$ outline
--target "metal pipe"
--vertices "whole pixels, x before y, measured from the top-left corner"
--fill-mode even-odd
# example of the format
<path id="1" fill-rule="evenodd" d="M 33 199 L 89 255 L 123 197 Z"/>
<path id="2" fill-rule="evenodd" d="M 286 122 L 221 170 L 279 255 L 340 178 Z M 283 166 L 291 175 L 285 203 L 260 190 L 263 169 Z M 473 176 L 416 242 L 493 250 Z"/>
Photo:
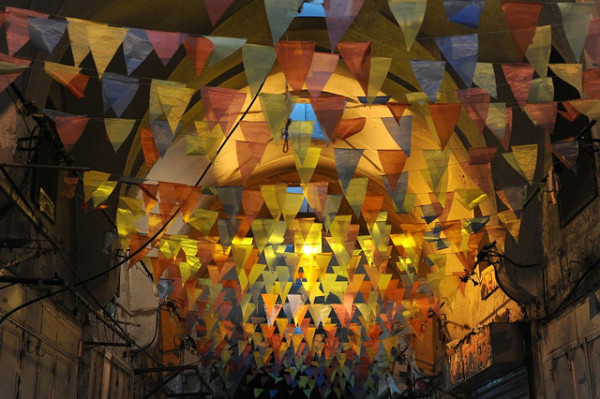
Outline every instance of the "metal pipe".
<path id="1" fill-rule="evenodd" d="M 89 167 L 84 167 L 61 165 L 51 165 L 33 164 L 11 163 L 1 163 L 0 166 L 6 168 L 13 168 L 36 169 L 46 169 L 55 170 L 78 171 L 89 171 L 92 169 Z"/>

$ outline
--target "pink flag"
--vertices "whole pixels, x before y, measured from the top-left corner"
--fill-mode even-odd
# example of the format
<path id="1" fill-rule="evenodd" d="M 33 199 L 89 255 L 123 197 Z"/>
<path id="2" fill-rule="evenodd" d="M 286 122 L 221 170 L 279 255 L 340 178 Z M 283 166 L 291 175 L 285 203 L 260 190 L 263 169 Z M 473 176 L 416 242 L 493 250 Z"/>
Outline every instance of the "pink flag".
<path id="1" fill-rule="evenodd" d="M 588 94 L 593 98 L 600 98 L 600 68 L 595 68 L 582 72 L 583 84 L 583 88 L 584 92 Z"/>
<path id="2" fill-rule="evenodd" d="M 531 85 L 534 72 L 534 67 L 530 64 L 502 64 L 502 68 L 507 82 L 511 88 L 513 94 L 521 109 L 523 109 L 528 96 Z"/>
<path id="3" fill-rule="evenodd" d="M 347 30 L 349 28 L 365 2 L 365 0 L 324 0 L 325 18 L 332 51 L 335 49 Z"/>
<path id="4" fill-rule="evenodd" d="M 327 53 L 315 52 L 313 56 L 309 72 L 305 82 L 308 90 L 312 98 L 319 97 L 324 87 L 337 67 L 340 55 Z"/>
<path id="5" fill-rule="evenodd" d="M 73 147 L 80 138 L 89 120 L 89 117 L 81 116 L 56 116 L 54 120 L 58 134 L 64 147 L 66 153 L 70 153 Z"/>
<path id="6" fill-rule="evenodd" d="M 188 36 L 187 33 L 146 30 L 147 37 L 153 46 L 156 53 L 161 60 L 162 64 L 166 66 L 180 46 Z"/>
<path id="7" fill-rule="evenodd" d="M 209 126 L 211 130 L 218 124 L 219 124 L 224 134 L 228 135 L 243 107 L 246 98 L 246 94 L 233 89 L 215 87 L 201 86 L 201 96 Z"/>
<path id="8" fill-rule="evenodd" d="M 310 70 L 312 62 L 315 46 L 315 42 L 299 41 L 279 41 L 276 46 L 276 52 L 278 61 L 288 83 L 294 91 L 301 91 Z"/>
<path id="9" fill-rule="evenodd" d="M 6 19 L 5 25 L 6 33 L 6 37 L 9 55 L 13 55 L 27 43 L 30 39 L 28 17 L 48 18 L 48 14 L 44 14 L 29 10 L 10 7 L 5 7 Z"/>

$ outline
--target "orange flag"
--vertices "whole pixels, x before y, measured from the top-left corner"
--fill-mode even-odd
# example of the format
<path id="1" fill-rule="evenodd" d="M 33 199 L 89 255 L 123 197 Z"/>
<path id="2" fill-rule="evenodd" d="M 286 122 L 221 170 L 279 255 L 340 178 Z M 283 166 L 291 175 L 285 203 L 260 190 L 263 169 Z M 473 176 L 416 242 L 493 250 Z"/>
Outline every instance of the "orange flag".
<path id="1" fill-rule="evenodd" d="M 406 108 L 409 104 L 392 102 L 389 102 L 386 104 L 389 109 L 394 117 L 398 123 L 404 112 Z"/>
<path id="2" fill-rule="evenodd" d="M 335 54 L 315 52 L 313 56 L 309 72 L 305 84 L 312 98 L 319 97 L 324 87 L 335 70 L 339 61 L 339 54 Z"/>
<path id="3" fill-rule="evenodd" d="M 294 91 L 301 91 L 310 70 L 313 58 L 315 47 L 315 42 L 303 41 L 279 41 L 275 47 L 278 61 L 288 83 Z"/>
<path id="4" fill-rule="evenodd" d="M 365 94 L 368 95 L 368 90 L 370 74 L 371 48 L 371 41 L 366 42 L 343 42 L 338 44 L 338 49 L 348 68 L 353 74 L 363 89 Z"/>
<path id="5" fill-rule="evenodd" d="M 521 109 L 523 110 L 525 103 L 527 99 L 532 82 L 534 71 L 533 65 L 527 64 L 502 64 L 502 70 L 514 96 Z"/>
<path id="6" fill-rule="evenodd" d="M 251 122 L 242 120 L 240 123 L 240 127 L 246 141 L 256 143 L 266 143 L 270 141 L 272 136 L 268 125 L 266 121 L 255 121 Z"/>
<path id="7" fill-rule="evenodd" d="M 541 3 L 531 2 L 503 2 L 502 7 L 506 22 L 510 30 L 511 34 L 516 46 L 519 61 L 522 62 L 527 49 L 532 42 L 534 37 L 542 5 Z"/>
<path id="8" fill-rule="evenodd" d="M 582 72 L 583 84 L 583 91 L 588 94 L 593 98 L 600 98 L 600 68 L 595 68 Z"/>
<path id="9" fill-rule="evenodd" d="M 454 103 L 449 103 L 447 104 L 429 104 L 429 111 L 436 129 L 437 134 L 439 138 L 442 150 L 444 149 L 453 133 L 459 118 L 461 109 L 461 103 L 452 104 Z"/>
<path id="10" fill-rule="evenodd" d="M 45 61 L 44 66 L 45 72 L 55 80 L 66 87 L 76 98 L 80 99 L 84 97 L 84 92 L 89 80 L 89 76 L 80 73 L 81 68 Z"/>
<path id="11" fill-rule="evenodd" d="M 263 143 L 264 147 L 257 160 L 256 154 L 254 154 L 249 142 L 245 141 L 236 141 L 236 150 L 240 173 L 242 178 L 242 183 L 245 184 L 260 161 L 266 147 L 266 144 Z"/>
<path id="12" fill-rule="evenodd" d="M 394 191 L 397 183 L 400 176 L 403 171 L 407 158 L 405 152 L 401 150 L 378 150 L 378 155 L 384 171 L 386 175 L 392 191 Z"/>
<path id="13" fill-rule="evenodd" d="M 317 119 L 321 127 L 332 142 L 335 142 L 335 132 L 344 112 L 346 102 L 346 98 L 342 96 L 328 96 L 324 97 L 313 98 L 311 101 Z"/>
<path id="14" fill-rule="evenodd" d="M 212 41 L 203 37 L 188 36 L 184 41 L 183 44 L 187 52 L 188 56 L 192 62 L 197 76 L 201 74 L 207 60 L 211 54 L 214 49 L 214 45 Z"/>
<path id="15" fill-rule="evenodd" d="M 342 119 L 337 126 L 334 136 L 342 139 L 346 139 L 362 131 L 366 123 L 366 118 L 362 117 L 361 118 L 347 119 Z"/>
<path id="16" fill-rule="evenodd" d="M 154 141 L 153 132 L 149 129 L 142 128 L 140 131 L 140 136 L 141 144 L 144 156 L 147 169 L 150 170 L 160 156 L 160 155 Z"/>

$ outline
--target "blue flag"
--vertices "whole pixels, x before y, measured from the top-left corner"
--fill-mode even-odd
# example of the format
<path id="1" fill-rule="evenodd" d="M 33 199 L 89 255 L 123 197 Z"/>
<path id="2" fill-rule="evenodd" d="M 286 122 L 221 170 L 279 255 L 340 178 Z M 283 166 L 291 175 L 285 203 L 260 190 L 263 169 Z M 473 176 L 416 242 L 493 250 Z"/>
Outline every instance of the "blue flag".
<path id="1" fill-rule="evenodd" d="M 29 27 L 29 34 L 31 42 L 41 51 L 51 54 L 56 46 L 63 36 L 68 26 L 68 22 L 42 18 L 31 17 L 28 19 Z"/>
<path id="2" fill-rule="evenodd" d="M 391 186 L 388 180 L 386 175 L 382 176 L 385 186 L 392 200 L 395 205 L 397 213 L 406 213 L 404 210 L 404 204 L 407 192 L 408 186 L 408 179 L 409 175 L 408 172 L 404 172 L 399 177 L 394 190 L 391 190 Z"/>
<path id="3" fill-rule="evenodd" d="M 479 26 L 479 23 L 482 11 L 485 6 L 485 2 L 482 0 L 444 0 L 443 2 L 448 20 L 468 27 L 476 30 Z"/>
<path id="4" fill-rule="evenodd" d="M 105 72 L 102 77 L 102 88 L 103 96 L 104 112 L 108 111 L 108 109 L 112 108 L 119 119 L 130 103 L 137 92 L 139 85 L 139 79 L 108 72 Z"/>
<path id="5" fill-rule="evenodd" d="M 355 149 L 335 148 L 334 151 L 336 166 L 338 174 L 343 190 L 346 191 L 349 183 L 353 176 L 361 157 L 362 157 L 363 149 Z"/>
<path id="6" fill-rule="evenodd" d="M 380 118 L 391 136 L 402 150 L 403 150 L 407 157 L 410 157 L 411 151 L 412 127 L 412 115 L 407 115 L 400 118 L 398 122 L 395 121 L 397 120 L 393 117 Z"/>
<path id="7" fill-rule="evenodd" d="M 478 34 L 472 34 L 470 35 L 439 37 L 435 39 L 439 49 L 450 64 L 465 84 L 467 88 L 471 87 L 476 67 L 478 55 Z"/>
<path id="8" fill-rule="evenodd" d="M 174 135 L 171 129 L 168 121 L 164 120 L 155 120 L 150 124 L 154 139 L 156 147 L 163 158 L 174 137 Z"/>
<path id="9" fill-rule="evenodd" d="M 445 69 L 445 61 L 415 60 L 411 60 L 410 62 L 415 76 L 423 92 L 425 92 L 431 102 L 434 102 L 441 85 Z"/>
<path id="10" fill-rule="evenodd" d="M 154 49 L 144 29 L 130 28 L 122 43 L 125 61 L 128 75 L 132 73 L 147 57 Z"/>

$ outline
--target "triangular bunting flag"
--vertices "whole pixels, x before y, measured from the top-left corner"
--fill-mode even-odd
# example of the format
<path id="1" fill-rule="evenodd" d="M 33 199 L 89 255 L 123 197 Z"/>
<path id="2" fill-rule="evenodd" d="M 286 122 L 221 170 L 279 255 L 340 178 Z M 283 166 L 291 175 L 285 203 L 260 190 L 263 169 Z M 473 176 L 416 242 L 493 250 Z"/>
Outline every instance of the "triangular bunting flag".
<path id="1" fill-rule="evenodd" d="M 534 123 L 534 124 L 542 126 L 546 132 L 553 133 L 556 118 L 557 114 L 557 102 L 548 102 L 546 103 L 536 103 L 538 104 L 529 103 L 525 106 L 525 110 L 528 115 Z"/>
<path id="2" fill-rule="evenodd" d="M 512 147 L 513 153 L 506 153 L 502 154 L 508 163 L 520 174 L 526 179 L 530 186 L 533 184 L 533 180 L 537 164 L 538 144 L 530 144 L 528 145 L 513 145 Z"/>
<path id="3" fill-rule="evenodd" d="M 122 115 L 129 105 L 137 92 L 139 85 L 139 80 L 133 77 L 129 77 L 113 73 L 107 72 L 102 76 L 102 91 L 103 95 L 104 113 L 110 108 L 113 109 L 117 117 L 121 117 Z"/>
<path id="4" fill-rule="evenodd" d="M 494 68 L 492 63 L 477 63 L 476 65 L 475 72 L 473 78 L 473 82 L 492 96 L 497 98 L 497 89 Z"/>
<path id="5" fill-rule="evenodd" d="M 338 44 L 338 50 L 348 68 L 355 77 L 363 89 L 366 96 L 368 93 L 370 72 L 371 60 L 371 41 L 366 42 L 343 42 Z"/>
<path id="6" fill-rule="evenodd" d="M 300 4 L 301 6 L 301 0 L 264 0 L 266 12 L 273 40 L 273 44 L 276 44 L 288 28 L 292 21 L 296 17 Z"/>
<path id="7" fill-rule="evenodd" d="M 93 57 L 99 77 L 101 78 L 106 68 L 112 59 L 117 50 L 120 46 L 127 33 L 128 29 L 91 24 L 87 26 L 87 35 L 89 43 L 89 47 Z"/>
<path id="8" fill-rule="evenodd" d="M 134 28 L 130 28 L 123 40 L 123 50 L 128 76 L 134 71 L 145 61 L 147 57 L 154 49 L 149 40 L 145 30 Z"/>
<path id="9" fill-rule="evenodd" d="M 574 3 L 560 2 L 556 4 L 558 5 L 562 18 L 564 33 L 576 59 L 579 63 L 587 34 L 590 27 L 592 11 L 595 3 L 572 2 Z"/>
<path id="10" fill-rule="evenodd" d="M 411 151 L 412 129 L 412 115 L 408 115 L 404 117 L 401 117 L 397 124 L 395 118 L 383 118 L 381 119 L 387 130 L 391 136 L 398 145 L 404 152 L 408 156 L 410 157 Z"/>
<path id="11" fill-rule="evenodd" d="M 40 50 L 50 54 L 54 51 L 54 49 L 63 36 L 68 26 L 68 22 L 51 19 L 31 17 L 28 19 L 29 27 L 29 37 L 32 43 Z"/>
<path id="12" fill-rule="evenodd" d="M 128 119 L 121 119 L 105 118 L 104 121 L 105 129 L 110 142 L 112 145 L 115 152 L 117 152 L 120 147 L 123 143 L 128 137 L 132 130 L 135 124 L 136 120 Z"/>
<path id="13" fill-rule="evenodd" d="M 29 17 L 45 18 L 49 15 L 29 10 L 11 7 L 5 7 L 6 18 L 5 22 L 6 40 L 8 47 L 8 52 L 11 57 L 24 46 L 30 39 L 30 32 L 28 20 Z"/>
<path id="14" fill-rule="evenodd" d="M 205 66 L 207 60 L 211 55 L 214 49 L 214 45 L 212 41 L 204 37 L 189 36 L 182 42 L 185 48 L 188 56 L 192 62 L 196 75 L 200 76 Z"/>
<path id="15" fill-rule="evenodd" d="M 251 96 L 256 96 L 259 92 L 261 86 L 269 74 L 276 58 L 276 54 L 273 47 L 250 44 L 245 44 L 242 49 L 244 68 L 247 80 L 250 87 Z"/>
<path id="16" fill-rule="evenodd" d="M 448 20 L 468 27 L 474 29 L 478 29 L 481 14 L 485 5 L 485 0 L 444 0 L 444 6 Z"/>
<path id="17" fill-rule="evenodd" d="M 435 102 L 436 97 L 440 89 L 445 70 L 445 62 L 441 61 L 419 60 L 411 60 L 410 62 L 414 74 L 423 92 L 425 92 L 430 101 L 431 102 Z"/>
<path id="18" fill-rule="evenodd" d="M 346 104 L 346 98 L 341 96 L 326 96 L 314 98 L 311 101 L 315 114 L 320 126 L 331 142 L 335 142 L 335 132 L 340 121 L 343 115 Z"/>
<path id="19" fill-rule="evenodd" d="M 171 32 L 150 30 L 146 30 L 146 34 L 148 39 L 152 45 L 158 57 L 163 65 L 166 66 L 184 41 L 189 36 L 185 33 L 177 32 Z"/>
<path id="20" fill-rule="evenodd" d="M 295 91 L 301 91 L 310 69 L 315 48 L 315 42 L 303 41 L 279 41 L 275 47 L 278 62 L 289 85 Z"/>
<path id="21" fill-rule="evenodd" d="M 471 87 L 476 67 L 478 54 L 478 34 L 471 35 L 440 37 L 435 39 L 438 46 L 445 58 L 459 76 L 467 88 Z"/>
<path id="22" fill-rule="evenodd" d="M 366 118 L 362 118 L 346 119 L 342 119 L 338 125 L 335 132 L 335 137 L 337 137 L 344 140 L 362 131 L 366 123 Z"/>
<path id="23" fill-rule="evenodd" d="M 424 17 L 427 5 L 427 1 L 417 0 L 388 0 L 389 7 L 400 27 L 404 36 L 404 40 L 407 52 L 408 50 L 409 52 L 421 27 Z"/>
<path id="24" fill-rule="evenodd" d="M 261 93 L 259 97 L 263 113 L 272 135 L 274 143 L 279 143 L 282 135 L 282 130 L 286 125 L 289 116 L 292 111 L 295 101 L 294 97 L 283 94 L 273 94 Z"/>
<path id="25" fill-rule="evenodd" d="M 533 66 L 529 64 L 502 64 L 502 69 L 506 80 L 509 85 L 514 96 L 521 109 L 523 109 L 528 96 L 531 85 L 534 72 Z"/>
<path id="26" fill-rule="evenodd" d="M 334 148 L 335 160 L 338 176 L 340 180 L 342 188 L 346 190 L 350 181 L 352 178 L 364 151 L 361 149 L 356 149 Z"/>
<path id="27" fill-rule="evenodd" d="M 326 84 L 335 70 L 339 61 L 339 54 L 334 54 L 318 52 L 314 52 L 309 72 L 305 81 L 306 86 L 312 98 L 318 98 Z"/>
<path id="28" fill-rule="evenodd" d="M 365 0 L 324 0 L 323 5 L 325 12 L 325 18 L 332 51 L 335 49 L 347 30 L 351 25 L 357 15 L 364 4 Z"/>
<path id="29" fill-rule="evenodd" d="M 214 129 L 215 125 L 219 124 L 224 134 L 228 136 L 244 105 L 246 98 L 246 94 L 236 90 L 224 88 L 203 86 L 200 90 L 203 105 L 205 110 L 206 116 L 210 129 Z"/>
<path id="30" fill-rule="evenodd" d="M 384 172 L 387 177 L 387 181 L 390 187 L 391 191 L 395 192 L 397 182 L 404 169 L 405 164 L 407 159 L 407 155 L 401 150 L 378 150 L 379 158 Z"/>
<path id="31" fill-rule="evenodd" d="M 59 64 L 45 61 L 44 66 L 44 71 L 55 80 L 65 86 L 76 98 L 80 99 L 84 97 L 84 92 L 89 80 L 89 76 L 80 73 L 82 68 Z"/>
<path id="32" fill-rule="evenodd" d="M 238 50 L 246 43 L 247 39 L 243 38 L 224 37 L 218 36 L 204 36 L 208 39 L 213 43 L 214 48 L 209 62 L 209 67 L 228 57 Z"/>
<path id="33" fill-rule="evenodd" d="M 506 1 L 502 3 L 502 8 L 506 22 L 510 30 L 511 35 L 516 46 L 519 61 L 521 62 L 529 46 L 532 42 L 538 23 L 540 12 L 542 8 L 542 3 L 536 2 L 516 2 Z"/>
<path id="34" fill-rule="evenodd" d="M 204 0 L 205 7 L 210 19 L 212 26 L 215 26 L 219 20 L 223 15 L 228 8 L 230 7 L 234 0 Z"/>
<path id="35" fill-rule="evenodd" d="M 429 111 L 435 127 L 442 149 L 444 149 L 453 133 L 459 118 L 461 109 L 461 103 L 453 104 L 449 103 L 447 104 L 429 104 Z"/>

